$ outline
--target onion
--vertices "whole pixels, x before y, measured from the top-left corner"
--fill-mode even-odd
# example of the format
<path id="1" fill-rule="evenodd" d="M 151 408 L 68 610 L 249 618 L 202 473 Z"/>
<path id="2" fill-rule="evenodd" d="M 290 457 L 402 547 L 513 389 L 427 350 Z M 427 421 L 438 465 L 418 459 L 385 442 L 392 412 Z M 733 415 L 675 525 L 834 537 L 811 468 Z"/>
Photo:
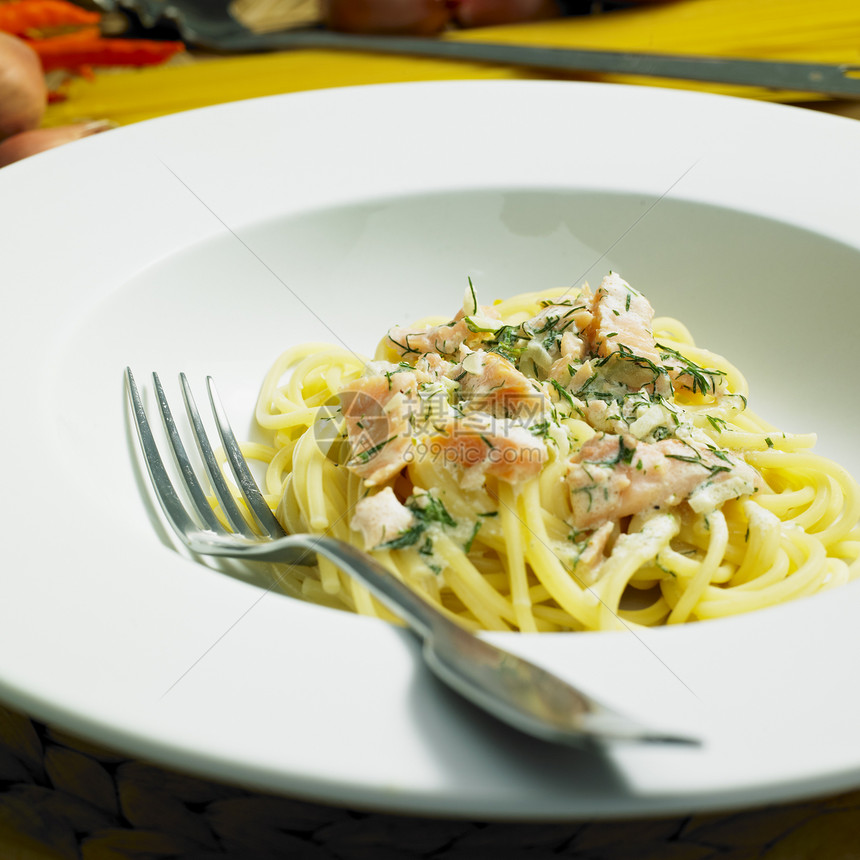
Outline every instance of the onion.
<path id="1" fill-rule="evenodd" d="M 22 40 L 0 32 L 0 140 L 15 134 L 36 128 L 41 121 L 47 101 L 47 90 L 41 63 L 36 53 Z"/>
<path id="2" fill-rule="evenodd" d="M 556 0 L 457 0 L 454 13 L 457 23 L 465 28 L 509 24 L 525 21 L 543 20 L 560 16 L 561 10 Z"/>
<path id="3" fill-rule="evenodd" d="M 51 128 L 28 130 L 12 136 L 0 143 L 0 167 L 1 167 L 35 154 L 113 127 L 113 123 L 100 121 Z"/>
<path id="4" fill-rule="evenodd" d="M 354 33 L 402 34 L 430 35 L 437 33 L 446 27 L 450 20 L 451 14 L 447 0 L 327 0 L 324 4 L 324 22 L 331 29 Z"/>

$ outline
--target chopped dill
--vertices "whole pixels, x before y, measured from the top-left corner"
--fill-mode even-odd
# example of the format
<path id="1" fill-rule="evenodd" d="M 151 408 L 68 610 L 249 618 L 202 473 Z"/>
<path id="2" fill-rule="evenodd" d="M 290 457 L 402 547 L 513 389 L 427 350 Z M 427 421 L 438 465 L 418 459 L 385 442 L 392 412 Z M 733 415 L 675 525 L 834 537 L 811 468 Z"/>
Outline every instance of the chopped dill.
<path id="1" fill-rule="evenodd" d="M 475 521 L 475 522 L 470 536 L 464 546 L 464 550 L 467 554 L 470 552 L 474 541 L 482 525 L 482 521 L 479 519 Z"/>
<path id="2" fill-rule="evenodd" d="M 387 439 L 373 446 L 362 451 L 355 455 L 355 460 L 362 464 L 366 463 L 387 445 L 396 438 L 400 434 L 395 434 Z"/>

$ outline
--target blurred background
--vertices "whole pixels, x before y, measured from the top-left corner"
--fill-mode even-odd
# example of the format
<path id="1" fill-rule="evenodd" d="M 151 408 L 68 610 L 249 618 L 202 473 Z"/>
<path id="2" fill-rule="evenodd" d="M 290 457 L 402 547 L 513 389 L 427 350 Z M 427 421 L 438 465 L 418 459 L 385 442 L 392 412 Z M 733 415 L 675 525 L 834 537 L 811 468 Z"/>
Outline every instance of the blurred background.
<path id="1" fill-rule="evenodd" d="M 781 101 L 860 117 L 856 102 L 814 93 L 605 73 L 561 72 L 519 64 L 399 55 L 358 49 L 354 40 L 373 35 L 393 42 L 405 36 L 423 38 L 434 43 L 467 42 L 559 48 L 860 65 L 860 5 L 854 0 L 647 0 L 624 2 L 581 0 L 222 0 L 0 0 L 0 165 L 79 136 L 173 112 L 245 98 L 319 88 L 400 81 L 507 78 L 568 78 L 690 88 L 744 97 Z M 320 35 L 340 39 L 335 46 L 320 44 Z"/>

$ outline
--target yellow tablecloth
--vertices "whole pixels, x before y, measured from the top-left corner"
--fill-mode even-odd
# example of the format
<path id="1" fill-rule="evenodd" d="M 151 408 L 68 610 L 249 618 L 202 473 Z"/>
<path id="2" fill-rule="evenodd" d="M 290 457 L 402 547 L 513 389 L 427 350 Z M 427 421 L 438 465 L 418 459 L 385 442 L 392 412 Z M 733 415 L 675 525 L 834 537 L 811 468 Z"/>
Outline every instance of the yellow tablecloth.
<path id="1" fill-rule="evenodd" d="M 680 0 L 605 14 L 450 33 L 444 38 L 564 47 L 697 54 L 718 56 L 860 64 L 860 3 L 852 0 L 694 0 Z M 257 55 L 218 57 L 183 56 L 169 66 L 125 71 L 97 71 L 93 80 L 75 78 L 66 89 L 67 100 L 49 106 L 46 121 L 47 126 L 102 118 L 125 124 L 182 110 L 246 98 L 330 87 L 405 81 L 547 77 L 551 75 L 497 65 L 314 50 L 296 50 Z M 605 75 L 589 75 L 590 80 L 630 82 L 695 89 L 769 100 L 821 102 L 821 97 L 747 87 L 711 85 Z"/>

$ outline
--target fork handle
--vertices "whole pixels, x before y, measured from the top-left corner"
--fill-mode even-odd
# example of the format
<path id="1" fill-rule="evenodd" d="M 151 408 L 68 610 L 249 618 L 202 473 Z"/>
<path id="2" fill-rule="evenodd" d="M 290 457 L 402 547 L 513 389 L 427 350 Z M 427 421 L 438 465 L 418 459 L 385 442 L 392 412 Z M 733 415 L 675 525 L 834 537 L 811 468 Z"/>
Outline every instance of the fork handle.
<path id="1" fill-rule="evenodd" d="M 463 696 L 498 718 L 523 731 L 544 739 L 580 745 L 587 739 L 616 739 L 681 743 L 698 743 L 691 738 L 656 732 L 608 709 L 575 687 L 547 671 L 473 634 L 449 618 L 409 588 L 373 558 L 347 543 L 322 535 L 301 534 L 247 546 L 237 555 L 235 538 L 218 548 L 210 545 L 202 552 L 287 564 L 307 564 L 307 553 L 319 553 L 362 583 L 421 637 L 424 643 L 423 656 L 435 674 Z"/>
<path id="2" fill-rule="evenodd" d="M 461 629 L 459 625 L 445 617 L 442 613 L 404 584 L 393 574 L 366 553 L 345 542 L 323 535 L 299 534 L 285 537 L 272 542 L 248 546 L 243 549 L 243 557 L 277 563 L 296 564 L 296 549 L 301 549 L 321 554 L 362 583 L 378 598 L 425 640 L 443 632 Z"/>
<path id="3" fill-rule="evenodd" d="M 442 628 L 460 628 L 426 600 L 407 586 L 390 571 L 367 554 L 347 543 L 325 536 L 308 536 L 300 536 L 307 545 L 341 567 L 365 585 L 390 609 L 407 623 L 418 634 L 425 640 L 441 632 Z"/>

